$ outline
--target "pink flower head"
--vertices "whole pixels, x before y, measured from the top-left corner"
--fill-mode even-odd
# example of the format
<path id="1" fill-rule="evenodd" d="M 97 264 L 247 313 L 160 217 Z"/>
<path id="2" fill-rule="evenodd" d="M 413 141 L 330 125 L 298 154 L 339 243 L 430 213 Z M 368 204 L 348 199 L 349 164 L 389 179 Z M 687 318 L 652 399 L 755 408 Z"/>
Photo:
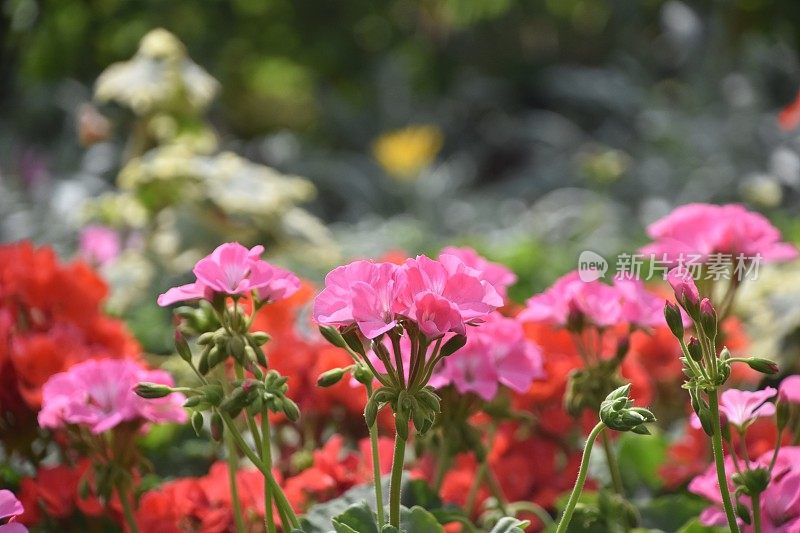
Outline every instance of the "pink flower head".
<path id="1" fill-rule="evenodd" d="M 121 248 L 120 238 L 117 232 L 108 227 L 99 225 L 92 225 L 84 227 L 80 234 L 79 243 L 79 253 L 84 259 L 93 264 L 102 266 L 111 262 L 119 256 Z"/>
<path id="2" fill-rule="evenodd" d="M 214 293 L 230 295 L 244 295 L 252 291 L 262 300 L 273 302 L 291 296 L 299 287 L 299 279 L 292 273 L 259 259 L 264 250 L 263 246 L 256 246 L 249 250 L 241 244 L 234 242 L 220 245 L 208 256 L 198 261 L 193 270 L 196 277 L 196 282 L 170 289 L 158 297 L 158 305 L 167 306 L 180 301 L 212 298 Z"/>
<path id="3" fill-rule="evenodd" d="M 0 492 L 0 523 L 7 522 L 0 526 L 0 533 L 25 533 L 29 530 L 24 526 L 13 520 L 23 513 L 24 509 L 22 504 L 10 490 L 2 489 Z"/>
<path id="4" fill-rule="evenodd" d="M 675 293 L 676 299 L 683 306 L 684 300 L 692 305 L 698 305 L 700 301 L 699 291 L 689 270 L 683 267 L 676 267 L 669 271 L 667 275 L 667 281 L 673 289 Z"/>
<path id="5" fill-rule="evenodd" d="M 479 255 L 474 249 L 467 247 L 451 247 L 442 248 L 441 254 L 454 256 L 461 260 L 467 267 L 474 270 L 478 278 L 491 284 L 500 296 L 505 300 L 507 297 L 507 289 L 517 281 L 517 276 L 509 269 L 501 264 L 492 262 Z"/>
<path id="6" fill-rule="evenodd" d="M 418 321 L 421 330 L 431 337 L 437 337 L 449 332 L 465 333 L 465 325 L 473 325 L 478 323 L 497 308 L 503 305 L 503 300 L 492 285 L 478 276 L 475 270 L 468 267 L 454 255 L 442 254 L 438 261 L 422 255 L 406 261 L 398 270 L 398 308 L 400 313 Z"/>
<path id="7" fill-rule="evenodd" d="M 525 392 L 530 388 L 532 381 L 543 376 L 541 353 L 538 347 L 526 338 L 521 323 L 514 319 L 504 317 L 496 312 L 488 316 L 485 322 L 468 337 L 467 344 L 455 354 L 445 359 L 430 381 L 431 386 L 440 388 L 452 383 L 461 394 L 473 392 L 488 402 L 496 395 L 500 385 L 504 385 L 518 392 Z"/>
<path id="8" fill-rule="evenodd" d="M 574 271 L 558 279 L 549 289 L 529 299 L 526 308 L 518 317 L 523 321 L 546 322 L 562 326 L 566 324 L 571 313 L 579 313 L 595 325 L 601 327 L 611 326 L 623 322 L 648 327 L 663 323 L 663 300 L 648 292 L 640 281 L 626 278 L 618 277 L 614 279 L 614 285 L 610 286 L 598 280 L 585 282 L 581 280 L 578 272 Z"/>
<path id="9" fill-rule="evenodd" d="M 775 405 L 770 401 L 776 394 L 776 389 L 767 386 L 765 389 L 756 391 L 745 391 L 737 389 L 729 389 L 723 392 L 720 399 L 720 415 L 729 423 L 741 429 L 746 429 L 756 418 L 773 416 L 775 412 Z M 697 429 L 701 428 L 700 420 L 694 413 L 690 424 Z"/>
<path id="10" fill-rule="evenodd" d="M 334 269 L 325 277 L 325 288 L 315 299 L 313 312 L 315 320 L 320 324 L 341 327 L 357 324 L 366 338 L 375 338 L 397 325 L 396 314 L 396 274 L 397 266 L 391 263 L 376 263 L 360 260 Z"/>
<path id="11" fill-rule="evenodd" d="M 789 403 L 800 404 L 800 375 L 787 376 L 780 384 L 779 389 L 779 397 L 781 401 Z"/>
<path id="12" fill-rule="evenodd" d="M 144 399 L 136 395 L 133 389 L 140 382 L 150 382 L 173 386 L 173 380 L 169 374 L 160 370 L 149 370 L 130 360 L 101 359 L 86 361 L 73 366 L 67 371 L 53 375 L 43 386 L 42 408 L 38 416 L 39 424 L 43 427 L 58 428 L 71 424 L 87 426 L 95 435 L 104 432 L 124 422 L 132 421 L 162 423 L 172 422 L 183 423 L 188 419 L 182 404 L 185 398 L 182 394 L 174 393 L 160 399 Z"/>
<path id="13" fill-rule="evenodd" d="M 797 249 L 792 245 L 780 241 L 780 232 L 761 214 L 750 211 L 738 204 L 719 205 L 695 203 L 678 207 L 665 217 L 648 226 L 647 232 L 654 242 L 642 248 L 641 253 L 650 254 L 677 265 L 682 257 L 699 256 L 701 261 L 707 261 L 712 254 L 731 254 L 734 262 L 740 253 L 745 258 L 759 258 L 767 262 L 776 262 L 794 259 L 798 254 Z"/>

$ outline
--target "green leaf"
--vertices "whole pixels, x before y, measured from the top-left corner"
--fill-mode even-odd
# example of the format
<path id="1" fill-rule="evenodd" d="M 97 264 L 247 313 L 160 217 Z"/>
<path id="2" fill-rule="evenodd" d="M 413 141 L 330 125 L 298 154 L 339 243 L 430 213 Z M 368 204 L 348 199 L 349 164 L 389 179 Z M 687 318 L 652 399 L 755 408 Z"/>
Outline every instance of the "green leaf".
<path id="1" fill-rule="evenodd" d="M 374 487 L 370 484 L 364 484 L 352 488 L 337 498 L 326 502 L 314 505 L 300 518 L 301 528 L 305 533 L 330 533 L 333 519 L 337 516 L 346 512 L 355 504 L 366 503 L 371 508 L 375 508 L 375 496 Z M 389 482 L 388 477 L 382 480 L 384 494 L 389 494 Z"/>
<path id="2" fill-rule="evenodd" d="M 419 506 L 415 506 L 410 509 L 402 506 L 400 516 L 400 528 L 407 533 L 443 533 L 444 529 L 433 514 Z"/>
<path id="3" fill-rule="evenodd" d="M 352 505 L 343 513 L 332 518 L 332 523 L 337 533 L 350 533 L 351 531 L 357 533 L 380 533 L 376 521 L 376 516 L 365 501 Z"/>
<path id="4" fill-rule="evenodd" d="M 677 531 L 688 522 L 697 517 L 708 505 L 707 501 L 699 497 L 687 494 L 676 494 L 657 497 L 639 507 L 641 516 L 642 526 L 667 531 Z"/>
<path id="5" fill-rule="evenodd" d="M 401 505 L 410 508 L 418 506 L 428 510 L 440 509 L 443 505 L 439 495 L 430 487 L 426 481 L 419 479 L 409 481 L 402 486 L 401 491 Z"/>
<path id="6" fill-rule="evenodd" d="M 502 517 L 492 529 L 490 533 L 524 533 L 525 528 L 530 525 L 530 521 L 526 520 L 520 520 L 513 517 Z"/>

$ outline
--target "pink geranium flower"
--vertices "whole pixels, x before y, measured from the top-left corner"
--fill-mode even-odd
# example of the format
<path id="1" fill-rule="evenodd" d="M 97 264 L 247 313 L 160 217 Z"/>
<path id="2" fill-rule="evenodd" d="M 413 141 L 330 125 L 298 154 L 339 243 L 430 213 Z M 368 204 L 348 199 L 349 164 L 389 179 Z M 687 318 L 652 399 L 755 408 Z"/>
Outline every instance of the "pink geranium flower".
<path id="1" fill-rule="evenodd" d="M 496 312 L 488 316 L 483 324 L 469 335 L 467 344 L 455 354 L 445 359 L 430 381 L 431 385 L 438 388 L 451 384 L 462 394 L 472 392 L 488 401 L 495 397 L 500 385 L 504 385 L 518 392 L 525 392 L 530 388 L 532 381 L 543 376 L 541 353 L 537 345 L 526 338 L 522 326 L 517 320 L 504 317 Z"/>
<path id="2" fill-rule="evenodd" d="M 454 247 L 450 246 L 442 249 L 441 254 L 454 256 L 461 260 L 466 266 L 475 271 L 479 279 L 486 281 L 491 284 L 504 300 L 507 298 L 507 289 L 517 281 L 517 276 L 509 269 L 503 265 L 492 262 L 479 255 L 474 249 L 467 247 Z"/>
<path id="3" fill-rule="evenodd" d="M 605 327 L 625 322 L 641 326 L 653 326 L 663 322 L 662 310 L 663 300 L 648 292 L 640 281 L 626 278 L 615 278 L 613 287 L 598 280 L 586 282 L 581 280 L 578 272 L 574 271 L 558 279 L 549 289 L 529 299 L 526 308 L 519 316 L 522 321 L 545 322 L 561 326 L 565 325 L 571 313 L 579 313 L 596 326 Z"/>
<path id="4" fill-rule="evenodd" d="M 766 387 L 765 389 L 756 391 L 745 391 L 737 389 L 729 389 L 723 392 L 720 398 L 720 412 L 728 422 L 739 428 L 744 429 L 757 418 L 773 416 L 775 412 L 775 405 L 770 400 L 775 397 L 777 390 L 771 387 Z M 701 424 L 697 415 L 693 413 L 691 423 L 696 429 L 701 429 Z"/>
<path id="5" fill-rule="evenodd" d="M 673 289 L 677 302 L 683 304 L 684 300 L 693 305 L 698 305 L 700 300 L 699 291 L 693 278 L 689 270 L 683 267 L 676 267 L 669 271 L 667 275 L 667 281 Z"/>
<path id="6" fill-rule="evenodd" d="M 800 375 L 787 376 L 780 384 L 779 389 L 779 397 L 781 401 L 796 404 L 800 404 Z"/>
<path id="7" fill-rule="evenodd" d="M 342 327 L 357 324 L 366 338 L 374 338 L 391 329 L 397 324 L 396 315 L 397 306 L 396 275 L 397 266 L 391 263 L 376 263 L 360 260 L 334 269 L 325 277 L 325 288 L 316 298 L 314 304 L 314 318 L 319 324 Z"/>
<path id="8" fill-rule="evenodd" d="M 57 428 L 72 424 L 86 426 L 95 434 L 102 433 L 124 422 L 183 423 L 188 419 L 182 404 L 185 399 L 182 394 L 175 393 L 159 399 L 144 399 L 135 394 L 134 387 L 142 381 L 173 386 L 173 380 L 169 374 L 160 370 L 149 370 L 132 361 L 124 360 L 101 359 L 87 361 L 73 366 L 67 371 L 53 375 L 43 386 L 42 408 L 38 416 L 39 423 L 42 427 Z"/>
<path id="9" fill-rule="evenodd" d="M 678 207 L 668 215 L 650 225 L 647 230 L 648 235 L 655 240 L 641 249 L 641 253 L 652 254 L 660 260 L 664 259 L 674 265 L 693 257 L 702 262 L 707 261 L 712 254 L 732 254 L 734 262 L 739 254 L 747 258 L 759 257 L 766 262 L 786 261 L 797 257 L 798 252 L 795 246 L 781 241 L 780 232 L 761 214 L 750 211 L 738 204 L 719 205 L 695 203 Z"/>
<path id="10" fill-rule="evenodd" d="M 221 244 L 208 256 L 198 261 L 193 270 L 196 277 L 195 282 L 170 289 L 158 297 L 158 305 L 167 306 L 177 302 L 196 299 L 210 299 L 216 293 L 234 296 L 239 296 L 254 292 L 261 300 L 273 302 L 290 296 L 299 289 L 299 279 L 292 273 L 259 259 L 264 250 L 263 246 L 256 246 L 250 250 L 236 242 Z"/>
<path id="11" fill-rule="evenodd" d="M 2 489 L 0 492 L 0 525 L 0 533 L 25 533 L 29 530 L 23 525 L 14 521 L 17 516 L 21 515 L 24 511 L 23 505 L 10 490 Z"/>
<path id="12" fill-rule="evenodd" d="M 768 487 L 761 496 L 762 512 L 762 533 L 800 533 L 800 468 L 800 447 L 781 447 Z M 725 526 L 727 522 L 723 509 L 715 465 L 711 463 L 703 473 L 692 480 L 688 487 L 690 491 L 709 500 L 713 505 L 702 512 L 700 516 L 701 523 L 707 526 Z M 731 474 L 737 471 L 729 455 L 725 460 L 729 489 L 732 493 L 735 488 L 731 480 Z M 753 466 L 768 467 L 774 451 L 769 451 L 754 461 Z M 739 520 L 739 526 L 743 533 L 754 533 L 753 525 L 748 525 Z M 743 496 L 738 500 L 752 512 L 752 503 L 749 497 Z"/>

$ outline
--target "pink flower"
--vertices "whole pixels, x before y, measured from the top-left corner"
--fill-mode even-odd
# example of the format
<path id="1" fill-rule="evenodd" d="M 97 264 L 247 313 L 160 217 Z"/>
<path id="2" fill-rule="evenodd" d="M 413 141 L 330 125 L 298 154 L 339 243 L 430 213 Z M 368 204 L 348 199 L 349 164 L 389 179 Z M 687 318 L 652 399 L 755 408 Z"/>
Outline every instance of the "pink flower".
<path id="1" fill-rule="evenodd" d="M 756 418 L 773 416 L 775 412 L 775 405 L 770 401 L 776 394 L 776 389 L 767 386 L 765 389 L 756 391 L 745 391 L 737 389 L 729 389 L 723 392 L 720 398 L 720 414 L 726 418 L 728 423 L 732 424 L 742 429 L 746 429 Z M 696 414 L 692 414 L 691 425 L 697 429 L 702 427 Z"/>
<path id="2" fill-rule="evenodd" d="M 701 261 L 707 261 L 711 255 L 716 253 L 733 255 L 733 261 L 740 253 L 746 258 L 758 257 L 767 262 L 776 262 L 794 259 L 798 254 L 797 249 L 792 245 L 780 241 L 781 237 L 779 231 L 764 217 L 737 204 L 719 205 L 695 203 L 678 207 L 668 215 L 650 225 L 647 230 L 649 236 L 656 241 L 640 249 L 642 253 L 650 254 L 676 265 L 683 258 L 699 254 Z"/>
<path id="3" fill-rule="evenodd" d="M 468 267 L 455 255 L 442 254 L 437 262 L 423 255 L 407 260 L 397 271 L 398 296 L 398 312 L 418 321 L 421 330 L 431 337 L 437 337 L 447 332 L 465 333 L 465 325 L 475 325 L 503 304 L 503 300 L 491 284 L 479 278 L 475 270 Z"/>
<path id="4" fill-rule="evenodd" d="M 796 404 L 800 404 L 800 375 L 787 376 L 780 384 L 779 389 L 779 397 L 781 401 Z"/>
<path id="5" fill-rule="evenodd" d="M 316 298 L 314 304 L 314 319 L 320 324 L 341 327 L 357 324 L 366 338 L 375 338 L 397 325 L 396 314 L 397 307 L 396 298 L 396 265 L 389 263 L 376 263 L 362 260 L 338 267 L 329 273 L 325 279 L 325 288 Z"/>
<path id="6" fill-rule="evenodd" d="M 523 321 L 546 322 L 562 326 L 566 324 L 571 313 L 578 312 L 595 325 L 602 328 L 624 322 L 646 327 L 663 323 L 663 300 L 648 292 L 640 281 L 626 278 L 615 278 L 613 287 L 598 280 L 587 282 L 581 280 L 578 272 L 574 271 L 558 279 L 549 289 L 529 299 L 526 308 L 518 317 Z"/>
<path id="7" fill-rule="evenodd" d="M 41 427 L 59 428 L 69 424 L 84 425 L 96 434 L 109 430 L 121 423 L 130 421 L 164 423 L 170 422 L 183 423 L 188 419 L 182 404 L 185 399 L 182 394 L 174 393 L 160 399 L 144 399 L 136 395 L 133 390 L 138 383 L 143 381 L 173 386 L 173 380 L 168 373 L 158 370 L 149 370 L 130 360 L 99 359 L 87 361 L 73 366 L 67 371 L 53 375 L 44 385 L 42 407 L 38 417 Z"/>
<path id="8" fill-rule="evenodd" d="M 667 281 L 673 289 L 678 303 L 683 304 L 685 298 L 687 302 L 693 305 L 698 305 L 700 300 L 699 291 L 689 270 L 683 267 L 676 267 L 669 271 L 667 275 Z"/>
<path id="9" fill-rule="evenodd" d="M 797 465 L 800 464 L 800 447 L 784 447 L 779 450 L 778 457 L 769 485 L 761 496 L 762 514 L 762 533 L 800 533 L 800 470 Z M 715 465 L 711 463 L 705 471 L 690 482 L 688 490 L 707 499 L 714 504 L 702 512 L 699 518 L 702 524 L 708 526 L 725 526 L 727 522 L 723 509 Z M 730 478 L 736 470 L 732 460 L 729 455 L 725 460 L 729 488 L 732 494 L 735 488 Z M 754 461 L 753 467 L 768 467 L 774 451 L 769 451 Z M 753 533 L 754 529 L 752 525 L 746 525 L 740 519 L 739 526 L 743 533 Z M 752 502 L 748 496 L 742 496 L 738 500 L 752 512 Z"/>
<path id="10" fill-rule="evenodd" d="M 441 254 L 451 255 L 456 257 L 462 261 L 464 265 L 475 271 L 478 278 L 491 284 L 504 300 L 507 298 L 507 289 L 517 281 L 517 276 L 509 269 L 503 265 L 492 262 L 479 255 L 474 249 L 467 247 L 454 247 L 450 246 L 442 249 Z"/>
<path id="11" fill-rule="evenodd" d="M 121 248 L 120 239 L 118 233 L 109 227 L 98 225 L 91 225 L 84 227 L 80 234 L 79 243 L 79 252 L 82 257 L 89 262 L 96 265 L 104 265 L 111 262 L 119 256 Z"/>
<path id="12" fill-rule="evenodd" d="M 254 291 L 260 299 L 272 302 L 289 297 L 299 288 L 299 279 L 292 273 L 274 266 L 260 259 L 264 250 L 263 246 L 256 246 L 249 250 L 241 244 L 234 242 L 220 245 L 208 256 L 198 261 L 193 270 L 196 277 L 196 282 L 170 289 L 158 297 L 158 305 L 167 306 L 177 302 L 195 299 L 211 299 L 214 293 L 230 295 L 244 295 Z"/>
<path id="13" fill-rule="evenodd" d="M 521 323 L 514 319 L 504 317 L 496 312 L 488 316 L 485 322 L 469 335 L 467 343 L 461 350 L 445 359 L 429 383 L 438 389 L 452 383 L 461 394 L 473 392 L 488 402 L 496 395 L 500 385 L 504 385 L 518 392 L 525 392 L 530 388 L 532 381 L 543 376 L 541 353 L 537 346 L 526 338 Z"/>
<path id="14" fill-rule="evenodd" d="M 24 512 L 23 506 L 13 493 L 9 490 L 3 488 L 0 492 L 0 522 L 6 521 L 7 522 L 0 526 L 0 533 L 26 533 L 29 529 L 13 520 Z"/>

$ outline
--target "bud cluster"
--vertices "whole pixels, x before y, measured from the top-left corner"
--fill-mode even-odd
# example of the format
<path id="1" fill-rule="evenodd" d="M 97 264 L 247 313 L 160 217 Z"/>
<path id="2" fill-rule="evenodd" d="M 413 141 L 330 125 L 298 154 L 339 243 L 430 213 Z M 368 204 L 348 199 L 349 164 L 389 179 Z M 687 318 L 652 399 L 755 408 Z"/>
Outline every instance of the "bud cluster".
<path id="1" fill-rule="evenodd" d="M 609 394 L 601 404 L 599 413 L 601 421 L 609 428 L 620 432 L 631 431 L 638 434 L 649 435 L 649 431 L 645 424 L 654 423 L 656 419 L 652 412 L 645 408 L 635 407 L 629 396 L 631 385 L 627 384 L 616 389 Z"/>

